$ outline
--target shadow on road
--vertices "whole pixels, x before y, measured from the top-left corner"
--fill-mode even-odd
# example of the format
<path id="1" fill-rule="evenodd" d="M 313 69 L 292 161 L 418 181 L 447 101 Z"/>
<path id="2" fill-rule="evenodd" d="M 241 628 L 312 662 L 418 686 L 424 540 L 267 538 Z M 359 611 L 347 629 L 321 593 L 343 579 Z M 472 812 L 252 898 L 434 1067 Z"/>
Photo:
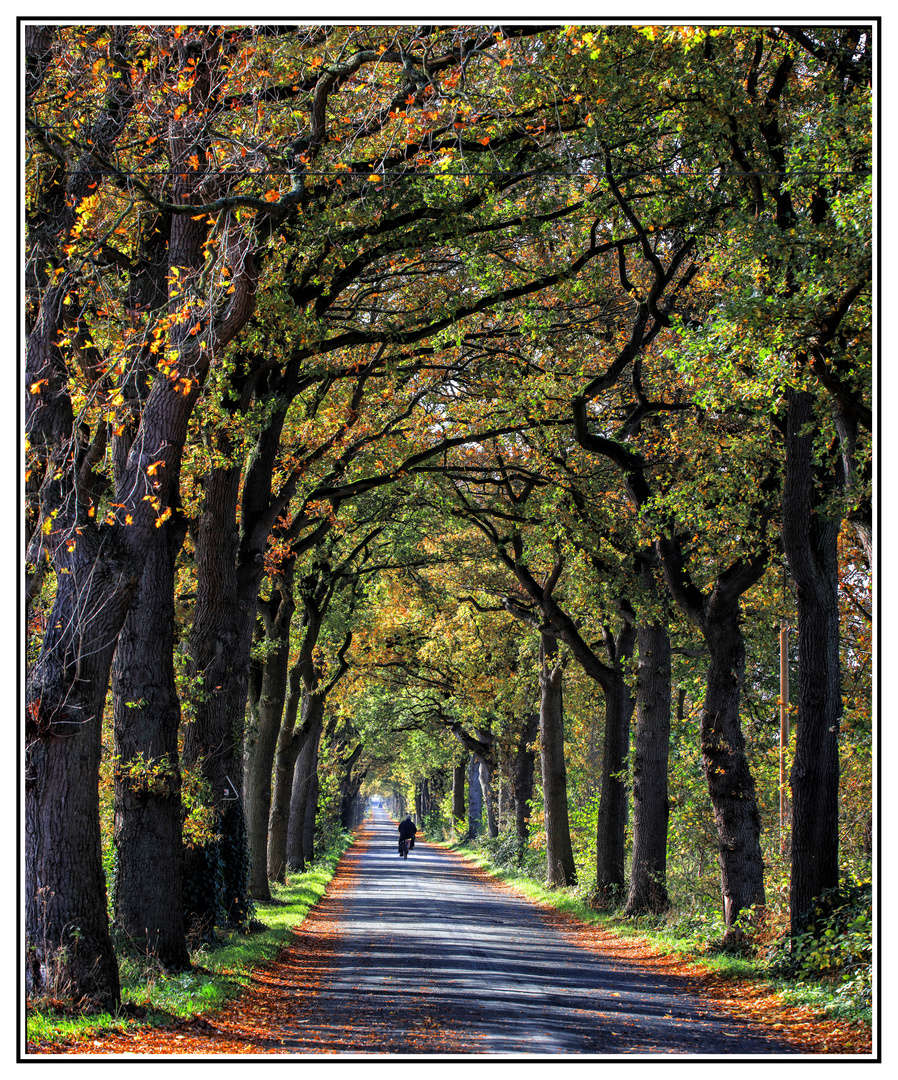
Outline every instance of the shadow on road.
<path id="1" fill-rule="evenodd" d="M 753 1027 L 719 1015 L 689 993 L 685 980 L 645 973 L 636 963 L 609 961 L 569 943 L 545 921 L 536 905 L 487 885 L 444 850 L 418 842 L 407 861 L 398 858 L 395 827 L 381 814 L 342 871 L 339 930 L 332 971 L 284 1044 L 301 1052 L 548 1054 L 696 1054 L 735 1057 L 796 1053 Z"/>

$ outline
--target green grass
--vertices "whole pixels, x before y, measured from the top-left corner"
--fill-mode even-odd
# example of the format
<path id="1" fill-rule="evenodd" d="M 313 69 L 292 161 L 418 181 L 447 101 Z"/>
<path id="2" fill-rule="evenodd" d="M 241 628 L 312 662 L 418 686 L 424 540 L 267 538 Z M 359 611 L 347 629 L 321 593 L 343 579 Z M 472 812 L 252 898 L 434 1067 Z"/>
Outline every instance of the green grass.
<path id="1" fill-rule="evenodd" d="M 273 903 L 256 904 L 255 919 L 266 928 L 249 934 L 233 933 L 226 936 L 222 945 L 211 948 L 204 946 L 190 956 L 194 967 L 186 972 L 167 974 L 144 958 L 120 956 L 119 963 L 122 992 L 122 1007 L 118 1014 L 102 1013 L 89 1016 L 65 1015 L 53 1009 L 29 1008 L 27 1019 L 28 1042 L 89 1039 L 111 1032 L 124 1032 L 139 1026 L 159 1025 L 219 1010 L 249 984 L 254 969 L 277 954 L 290 939 L 293 928 L 301 924 L 308 912 L 322 896 L 335 871 L 340 857 L 353 840 L 346 834 L 333 851 L 319 859 L 309 872 L 289 876 L 285 886 L 272 885 Z"/>

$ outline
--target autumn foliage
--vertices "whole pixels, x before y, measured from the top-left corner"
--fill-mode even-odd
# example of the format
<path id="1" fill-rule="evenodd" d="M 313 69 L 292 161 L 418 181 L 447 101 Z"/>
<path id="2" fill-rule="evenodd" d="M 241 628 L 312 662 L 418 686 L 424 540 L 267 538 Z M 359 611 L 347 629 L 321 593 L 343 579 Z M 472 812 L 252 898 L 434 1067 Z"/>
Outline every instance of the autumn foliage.
<path id="1" fill-rule="evenodd" d="M 789 21 L 771 26 L 358 25 L 23 25 L 26 684 L 24 688 L 25 962 L 27 990 L 38 1001 L 62 988 L 79 1007 L 115 1010 L 121 1000 L 116 953 L 133 949 L 173 972 L 191 965 L 191 949 L 251 929 L 272 882 L 309 865 L 334 828 L 356 828 L 372 793 L 449 836 L 484 837 L 512 861 L 606 909 L 684 922 L 731 949 L 758 949 L 798 931 L 816 896 L 872 869 L 872 331 L 871 195 L 873 28 L 856 23 L 807 27 Z M 778 641 L 790 627 L 788 700 L 782 700 Z"/>

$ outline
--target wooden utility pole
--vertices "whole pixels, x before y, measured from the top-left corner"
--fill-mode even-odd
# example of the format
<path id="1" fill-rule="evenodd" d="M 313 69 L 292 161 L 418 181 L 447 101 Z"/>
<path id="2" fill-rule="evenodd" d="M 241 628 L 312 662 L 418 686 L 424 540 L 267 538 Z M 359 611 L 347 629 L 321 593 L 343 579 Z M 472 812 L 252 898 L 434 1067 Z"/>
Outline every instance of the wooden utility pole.
<path id="1" fill-rule="evenodd" d="M 786 790 L 786 752 L 789 740 L 789 671 L 788 648 L 789 626 L 785 622 L 780 625 L 780 740 L 779 763 L 780 813 L 780 829 L 781 853 L 785 853 L 785 829 L 787 809 Z"/>

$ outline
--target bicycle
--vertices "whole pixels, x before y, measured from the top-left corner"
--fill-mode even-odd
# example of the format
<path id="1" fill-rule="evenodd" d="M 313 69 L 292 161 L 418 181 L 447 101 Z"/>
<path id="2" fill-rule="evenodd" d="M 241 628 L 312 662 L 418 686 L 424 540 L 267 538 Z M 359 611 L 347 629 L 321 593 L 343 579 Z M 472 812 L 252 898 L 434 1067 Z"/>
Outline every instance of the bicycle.
<path id="1" fill-rule="evenodd" d="M 403 838 L 399 840 L 399 854 L 402 859 L 407 859 L 411 844 L 411 838 Z"/>

